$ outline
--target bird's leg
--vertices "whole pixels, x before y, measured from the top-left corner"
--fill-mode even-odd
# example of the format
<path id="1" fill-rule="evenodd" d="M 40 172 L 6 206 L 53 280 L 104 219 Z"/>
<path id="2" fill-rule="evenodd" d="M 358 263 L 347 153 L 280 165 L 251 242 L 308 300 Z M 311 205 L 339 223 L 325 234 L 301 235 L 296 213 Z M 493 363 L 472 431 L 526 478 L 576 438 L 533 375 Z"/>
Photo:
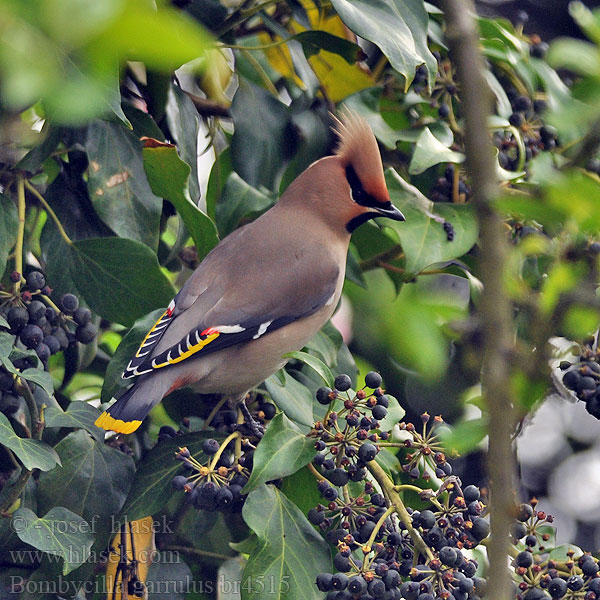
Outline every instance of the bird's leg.
<path id="1" fill-rule="evenodd" d="M 238 406 L 244 417 L 245 423 L 244 423 L 249 429 L 252 434 L 259 438 L 262 438 L 264 434 L 264 427 L 257 421 L 253 418 L 245 403 L 246 395 L 238 401 Z"/>

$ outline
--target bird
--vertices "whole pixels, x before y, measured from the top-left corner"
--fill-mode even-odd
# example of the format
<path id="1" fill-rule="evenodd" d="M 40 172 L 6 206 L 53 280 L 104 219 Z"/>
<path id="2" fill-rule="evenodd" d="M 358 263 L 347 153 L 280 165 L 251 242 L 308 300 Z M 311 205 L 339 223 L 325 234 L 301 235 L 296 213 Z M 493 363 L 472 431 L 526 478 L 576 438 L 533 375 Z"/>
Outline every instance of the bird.
<path id="1" fill-rule="evenodd" d="M 246 394 L 286 364 L 284 355 L 302 348 L 326 323 L 334 313 L 342 292 L 348 248 L 352 232 L 370 219 L 382 217 L 404 222 L 404 215 L 391 203 L 376 139 L 367 122 L 354 111 L 343 110 L 339 118 L 332 115 L 338 143 L 334 153 L 313 162 L 287 188 L 275 205 L 253 221 L 239 228 L 220 241 L 205 257 L 146 335 L 121 376 L 133 383 L 94 423 L 104 429 L 126 434 L 134 432 L 153 407 L 175 389 L 193 384 L 196 391 L 205 394 L 218 394 L 241 407 Z"/>

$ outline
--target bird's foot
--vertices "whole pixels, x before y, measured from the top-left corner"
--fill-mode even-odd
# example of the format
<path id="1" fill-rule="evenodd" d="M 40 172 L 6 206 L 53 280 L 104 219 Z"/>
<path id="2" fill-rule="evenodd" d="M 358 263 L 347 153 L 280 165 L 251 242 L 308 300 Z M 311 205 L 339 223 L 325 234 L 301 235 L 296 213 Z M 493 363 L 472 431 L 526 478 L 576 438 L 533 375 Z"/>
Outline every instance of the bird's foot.
<path id="1" fill-rule="evenodd" d="M 242 413 L 244 417 L 244 423 L 239 426 L 241 428 L 247 427 L 250 430 L 251 434 L 259 438 L 262 438 L 265 430 L 263 425 L 253 418 L 244 401 L 242 400 L 239 404 L 239 408 Z"/>

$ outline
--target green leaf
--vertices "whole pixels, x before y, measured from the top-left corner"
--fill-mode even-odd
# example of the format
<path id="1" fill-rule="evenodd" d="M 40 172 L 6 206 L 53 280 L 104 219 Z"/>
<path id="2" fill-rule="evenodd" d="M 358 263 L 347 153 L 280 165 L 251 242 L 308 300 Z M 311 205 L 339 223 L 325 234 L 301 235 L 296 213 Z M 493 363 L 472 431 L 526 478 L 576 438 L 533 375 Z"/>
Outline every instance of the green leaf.
<path id="1" fill-rule="evenodd" d="M 282 411 L 291 419 L 297 423 L 310 427 L 314 423 L 313 414 L 313 399 L 310 390 L 295 379 L 283 368 L 278 373 L 274 374 L 265 381 L 265 385 L 271 398 Z M 279 379 L 279 375 L 283 378 L 283 382 Z"/>
<path id="2" fill-rule="evenodd" d="M 482 418 L 462 422 L 452 427 L 452 429 L 444 429 L 442 437 L 444 445 L 448 453 L 453 452 L 464 454 L 474 450 L 479 443 L 484 439 L 487 434 L 487 420 Z"/>
<path id="3" fill-rule="evenodd" d="M 314 584 L 317 575 L 322 572 L 328 572 L 331 567 L 329 548 L 324 540 L 313 528 L 295 504 L 274 486 L 263 485 L 249 494 L 242 512 L 245 521 L 258 537 L 258 543 L 249 556 L 242 580 L 252 582 L 252 585 L 242 589 L 242 600 L 253 599 L 278 600 L 287 598 L 297 600 L 316 600 L 323 597 Z"/>
<path id="4" fill-rule="evenodd" d="M 230 111 L 234 122 L 235 131 L 231 141 L 231 158 L 234 169 L 246 182 L 255 187 L 263 186 L 271 190 L 276 189 L 283 165 L 282 157 L 286 156 L 289 140 L 287 128 L 289 121 L 288 108 L 265 90 L 256 86 L 240 77 L 239 86 L 232 103 Z"/>
<path id="5" fill-rule="evenodd" d="M 284 358 L 291 358 L 299 360 L 307 365 L 317 373 L 328 387 L 333 387 L 334 381 L 334 377 L 328 366 L 322 361 L 316 357 L 306 352 L 299 351 L 295 351 L 284 355 Z"/>
<path id="6" fill-rule="evenodd" d="M 432 87 L 437 69 L 437 61 L 427 47 L 428 15 L 421 0 L 332 0 L 333 7 L 347 26 L 356 34 L 378 46 L 388 59 L 393 68 L 405 78 L 405 90 L 407 90 L 414 77 L 416 67 L 425 63 L 429 73 L 429 86 Z"/>
<path id="7" fill-rule="evenodd" d="M 405 215 L 406 222 L 401 223 L 382 221 L 383 226 L 393 229 L 399 237 L 405 256 L 405 269 L 408 277 L 418 274 L 430 265 L 460 257 L 470 250 L 478 239 L 478 225 L 471 205 L 435 204 L 427 199 L 415 188 L 407 183 L 393 170 L 386 170 L 386 180 L 392 201 Z M 454 239 L 450 242 L 443 227 L 443 221 L 449 222 L 454 230 Z"/>
<path id="8" fill-rule="evenodd" d="M 65 132 L 63 128 L 50 125 L 49 121 L 46 121 L 40 134 L 41 141 L 28 152 L 17 164 L 15 168 L 21 170 L 34 174 L 39 170 L 44 162 L 52 153 L 56 148 L 60 142 L 62 137 Z"/>
<path id="9" fill-rule="evenodd" d="M 43 517 L 37 517 L 34 512 L 27 508 L 20 508 L 13 513 L 11 526 L 21 540 L 37 549 L 46 553 L 59 556 L 64 559 L 62 574 L 67 574 L 82 564 L 88 559 L 94 539 L 90 525 L 78 515 L 63 507 L 54 507 Z"/>
<path id="10" fill-rule="evenodd" d="M 52 378 L 49 372 L 36 368 L 28 368 L 21 372 L 21 377 L 38 385 L 50 396 L 52 396 L 54 392 L 54 387 Z"/>
<path id="11" fill-rule="evenodd" d="M 243 219 L 251 219 L 273 205 L 276 199 L 251 186 L 236 173 L 232 172 L 227 179 L 220 199 L 216 207 L 216 220 L 220 234 L 223 238 L 237 228 Z"/>
<path id="12" fill-rule="evenodd" d="M 46 408 L 44 414 L 46 428 L 59 427 L 79 428 L 84 429 L 90 433 L 97 441 L 103 442 L 105 432 L 93 424 L 100 414 L 98 409 L 86 402 L 80 401 L 74 401 L 69 404 L 66 412 L 58 407 L 51 406 Z"/>
<path id="13" fill-rule="evenodd" d="M 291 475 L 309 463 L 316 453 L 314 446 L 314 439 L 309 438 L 300 431 L 283 413 L 279 413 L 273 419 L 269 425 L 255 452 L 252 472 L 250 479 L 244 488 L 243 493 L 251 492 L 263 483 Z"/>
<path id="14" fill-rule="evenodd" d="M 389 149 L 395 149 L 397 142 L 401 139 L 401 135 L 392 128 L 384 119 L 381 114 L 380 105 L 380 101 L 383 90 L 381 87 L 371 87 L 356 93 L 348 97 L 343 101 L 343 105 L 361 115 L 368 123 L 377 139 Z"/>
<path id="15" fill-rule="evenodd" d="M 409 168 L 409 173 L 413 175 L 422 173 L 429 168 L 437 164 L 446 162 L 458 164 L 464 162 L 465 156 L 461 153 L 453 151 L 437 139 L 428 128 L 424 128 L 417 141 L 414 153 Z"/>
<path id="16" fill-rule="evenodd" d="M 180 447 L 187 447 L 192 455 L 201 463 L 206 461 L 208 457 L 202 450 L 202 444 L 205 439 L 212 438 L 222 442 L 225 436 L 220 436 L 214 432 L 197 432 L 162 441 L 158 444 L 146 455 L 136 471 L 128 496 L 121 510 L 121 515 L 129 520 L 134 521 L 149 515 L 153 515 L 163 509 L 171 497 L 176 493 L 171 486 L 171 480 L 178 472 L 182 472 L 182 463 L 175 459 L 175 454 Z"/>
<path id="17" fill-rule="evenodd" d="M 386 417 L 380 422 L 380 427 L 381 431 L 390 431 L 394 426 L 400 422 L 406 413 L 406 412 L 395 397 L 387 394 L 389 404 Z"/>
<path id="18" fill-rule="evenodd" d="M 305 53 L 308 58 L 319 53 L 320 50 L 325 50 L 343 57 L 349 64 L 353 64 L 364 57 L 364 53 L 360 46 L 345 39 L 324 31 L 316 30 L 306 30 L 292 37 L 301 43 Z"/>
<path id="19" fill-rule="evenodd" d="M 170 551 L 159 553 L 152 552 L 153 559 L 149 567 L 145 583 L 147 587 L 148 592 L 146 600 L 163 600 L 168 596 L 169 600 L 182 600 L 189 595 L 187 591 L 190 587 L 190 582 L 193 581 L 193 576 L 189 566 L 184 562 L 180 556 Z M 201 597 L 206 598 L 203 594 Z"/>
<path id="20" fill-rule="evenodd" d="M 42 442 L 37 440 L 26 438 L 20 438 L 14 431 L 7 417 L 2 413 L 0 413 L 0 443 L 14 452 L 18 459 L 22 462 L 26 469 L 31 470 L 36 468 L 42 471 L 48 471 L 55 468 L 57 464 L 62 464 L 59 456 L 53 448 Z"/>
<path id="21" fill-rule="evenodd" d="M 202 120 L 193 102 L 187 94 L 176 85 L 169 84 L 166 107 L 166 117 L 169 129 L 175 140 L 180 156 L 191 168 L 191 175 L 188 182 L 189 188 L 189 194 L 192 202 L 206 212 L 207 208 L 205 200 L 201 197 L 198 176 L 198 156 L 206 149 L 198 147 L 199 134 L 201 130 L 204 137 L 204 130 Z"/>
<path id="22" fill-rule="evenodd" d="M 160 268 L 156 255 L 146 246 L 133 240 L 113 237 L 82 240 L 68 246 L 68 264 L 71 270 L 70 274 L 77 288 L 93 311 L 106 319 L 130 326 L 140 317 L 159 307 L 168 305 L 175 293 L 174 289 Z"/>
<path id="23" fill-rule="evenodd" d="M 39 511 L 46 511 L 56 506 L 63 506 L 79 515 L 92 525 L 98 539 L 108 536 L 114 528 L 114 517 L 118 512 L 124 501 L 134 475 L 134 463 L 130 456 L 120 451 L 92 438 L 88 432 L 80 428 L 64 437 L 55 447 L 63 465 L 39 477 L 37 494 Z"/>
<path id="24" fill-rule="evenodd" d="M 307 514 L 310 509 L 323 501 L 317 488 L 317 483 L 313 474 L 308 467 L 304 467 L 292 475 L 284 477 L 281 489 L 284 494 L 299 507 L 304 514 Z"/>
<path id="25" fill-rule="evenodd" d="M 4 317 L 5 316 L 0 315 L 0 327 L 3 327 L 10 328 L 10 326 Z"/>
<path id="26" fill-rule="evenodd" d="M 16 241 L 18 228 L 18 217 L 16 205 L 11 199 L 0 193 L 0 278 L 5 271 L 8 256 Z"/>
<path id="27" fill-rule="evenodd" d="M 576 560 L 584 554 L 583 550 L 579 547 L 573 544 L 564 544 L 554 548 L 549 552 L 548 559 L 553 561 L 560 562 L 564 562 L 569 561 L 574 559 Z"/>
<path id="28" fill-rule="evenodd" d="M 160 308 L 138 319 L 124 337 L 118 347 L 110 361 L 106 369 L 101 394 L 101 402 L 107 402 L 117 395 L 119 390 L 124 389 L 130 385 L 130 381 L 122 379 L 121 376 L 130 360 L 137 350 L 145 336 L 164 311 L 164 308 Z"/>
<path id="29" fill-rule="evenodd" d="M 190 198 L 188 186 L 191 167 L 180 158 L 174 145 L 165 143 L 150 139 L 145 139 L 145 146 L 143 150 L 144 169 L 153 192 L 158 196 L 170 201 L 180 215 L 195 244 L 199 259 L 203 259 L 208 253 L 219 241 L 215 225 L 210 218 L 195 205 Z"/>
<path id="30" fill-rule="evenodd" d="M 119 124 L 96 120 L 91 123 L 87 130 L 86 150 L 89 158 L 88 179 L 88 188 L 91 201 L 97 214 L 117 235 L 144 243 L 155 251 L 158 245 L 160 218 L 162 211 L 162 200 L 152 193 L 143 168 L 142 155 L 142 145 L 136 135 Z"/>

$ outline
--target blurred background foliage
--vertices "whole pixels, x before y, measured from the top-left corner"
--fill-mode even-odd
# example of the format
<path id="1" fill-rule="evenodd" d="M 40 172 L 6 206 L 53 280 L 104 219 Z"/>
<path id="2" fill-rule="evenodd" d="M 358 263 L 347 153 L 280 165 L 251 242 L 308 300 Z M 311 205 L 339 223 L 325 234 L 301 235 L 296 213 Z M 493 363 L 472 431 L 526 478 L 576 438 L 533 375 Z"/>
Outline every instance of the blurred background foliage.
<path id="1" fill-rule="evenodd" d="M 313 395 L 322 382 L 313 364 L 355 377 L 374 367 L 382 373 L 386 387 L 413 418 L 426 409 L 456 424 L 447 444 L 471 452 L 460 473 L 466 483 L 485 481 L 475 451 L 485 445 L 486 409 L 479 396 L 482 324 L 478 318 L 478 229 L 464 167 L 463 118 L 460 90 L 444 40 L 444 16 L 435 4 L 418 0 L 366 0 L 162 1 L 2 0 L 0 30 L 0 269 L 4 291 L 12 289 L 18 239 L 24 240 L 24 271 L 42 268 L 55 300 L 69 291 L 90 308 L 100 335 L 92 345 L 71 344 L 65 352 L 53 355 L 45 366 L 52 377 L 37 400 L 58 411 L 47 423 L 42 440 L 63 464 L 29 480 L 21 505 L 29 519 L 68 520 L 77 516 L 95 524 L 94 536 L 78 540 L 97 559 L 111 536 L 110 520 L 126 508 L 138 517 L 154 514 L 174 520 L 176 544 L 189 548 L 189 564 L 169 565 L 170 576 L 209 581 L 237 564 L 199 556 L 207 549 L 221 558 L 238 555 L 228 543 L 241 541 L 248 532 L 240 517 L 216 518 L 180 511 L 179 500 L 154 492 L 162 457 L 143 470 L 161 425 L 179 425 L 184 417 L 191 432 L 200 429 L 208 411 L 192 390 L 177 391 L 156 408 L 134 437 L 106 442 L 92 423 L 99 402 L 107 402 L 123 384 L 119 374 L 160 311 L 217 241 L 270 207 L 300 171 L 335 148 L 329 113 L 344 105 L 366 118 L 380 143 L 392 202 L 408 217 L 405 223 L 374 222 L 359 228 L 352 238 L 343 301 L 332 323 L 305 348 L 317 363 L 295 358 L 259 390 L 303 430 L 323 414 Z M 522 419 L 545 398 L 560 355 L 597 330 L 599 308 L 595 293 L 600 226 L 600 13 L 574 1 L 569 18 L 579 38 L 557 38 L 549 47 L 513 1 L 510 21 L 489 15 L 477 19 L 496 110 L 488 125 L 497 149 L 497 172 L 502 191 L 496 206 L 504 215 L 511 246 L 505 281 L 512 298 L 518 339 L 512 383 Z M 41 582 L 71 571 L 64 581 L 94 581 L 98 561 L 74 561 L 38 540 L 16 536 L 5 518 L 0 524 L 3 584 L 10 587 L 10 575 Z M 302 469 L 283 482 L 286 497 L 303 508 L 315 485 Z M 18 408 L 0 436 L 5 446 L 31 422 L 26 405 Z M 7 551 L 30 544 L 48 554 L 28 564 L 13 564 Z M 0 456 L 4 498 L 19 475 L 7 453 Z M 524 479 L 525 494 L 548 491 L 539 478 Z M 26 205 L 23 230 L 18 225 L 20 188 Z M 147 577 L 166 578 L 165 565 L 156 563 Z M 17 457 L 40 469 L 43 465 L 24 452 Z M 567 433 L 588 449 L 594 436 L 578 437 Z M 560 411 L 584 410 L 562 402 Z M 211 597 L 202 590 L 186 598 Z M 53 553 L 63 557 L 63 563 L 47 559 Z M 58 506 L 71 514 L 49 514 Z"/>

